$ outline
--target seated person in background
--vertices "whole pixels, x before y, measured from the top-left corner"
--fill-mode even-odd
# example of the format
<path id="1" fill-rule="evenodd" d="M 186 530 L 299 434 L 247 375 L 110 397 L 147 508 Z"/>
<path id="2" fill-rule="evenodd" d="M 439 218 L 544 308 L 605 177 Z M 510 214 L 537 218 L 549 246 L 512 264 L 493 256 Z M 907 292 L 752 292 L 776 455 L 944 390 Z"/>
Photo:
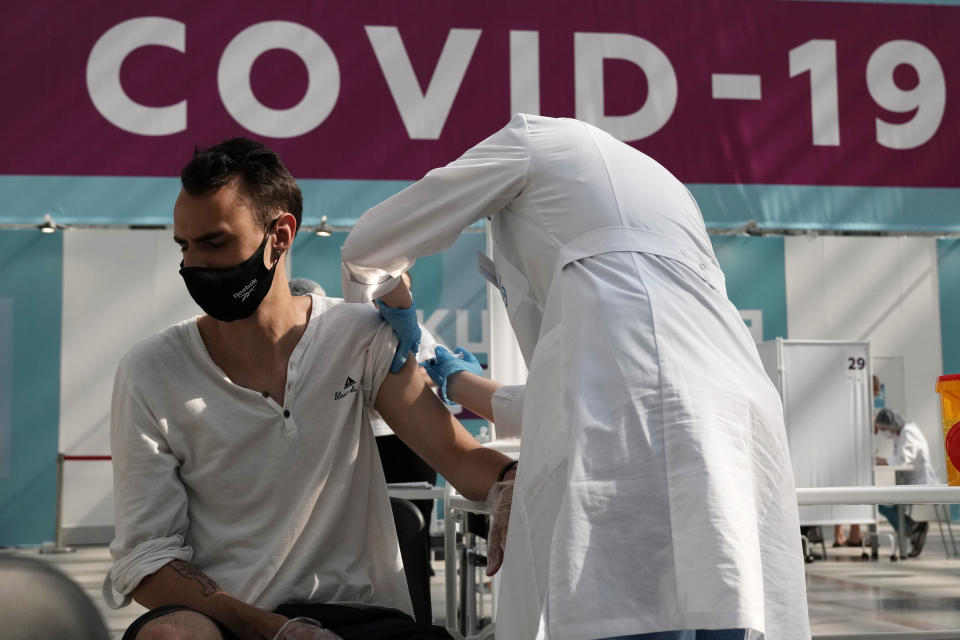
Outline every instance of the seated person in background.
<path id="1" fill-rule="evenodd" d="M 181 173 L 183 187 L 174 208 L 174 238 L 182 250 L 181 274 L 189 292 L 206 314 L 180 323 L 135 345 L 117 366 L 110 420 L 117 536 L 109 548 L 115 561 L 105 580 L 104 594 L 114 607 L 114 591 L 151 609 L 128 629 L 125 638 L 272 639 L 294 617 L 314 618 L 345 640 L 368 638 L 379 628 L 384 637 L 412 640 L 450 638 L 443 628 L 414 623 L 386 486 L 366 413 L 375 406 L 399 436 L 466 495 L 482 501 L 510 459 L 478 444 L 430 391 L 405 347 L 399 354 L 394 333 L 371 306 L 315 296 L 292 296 L 285 278 L 287 254 L 299 225 L 302 207 L 301 191 L 277 155 L 258 142 L 237 138 L 197 153 Z M 409 308 L 412 302 L 405 284 L 382 297 L 389 309 Z M 305 626 L 282 637 L 321 638 Z"/>
<path id="2" fill-rule="evenodd" d="M 852 524 L 850 527 L 850 536 L 848 537 L 844 534 L 842 525 L 834 525 L 834 540 L 833 547 L 860 547 L 863 543 L 862 533 L 859 524 Z"/>
<path id="3" fill-rule="evenodd" d="M 876 458 L 878 465 L 912 465 L 913 469 L 905 473 L 906 484 L 918 485 L 939 483 L 930 461 L 930 450 L 926 439 L 917 425 L 912 422 L 908 423 L 896 412 L 889 409 L 881 409 L 875 418 L 875 433 L 883 431 L 896 437 L 892 458 Z M 917 522 L 908 516 L 903 516 L 912 547 L 907 557 L 916 557 L 921 553 L 928 529 L 928 522 Z M 895 505 L 878 505 L 878 509 L 891 523 L 895 530 L 899 531 L 897 508 Z"/>
<path id="4" fill-rule="evenodd" d="M 325 291 L 321 285 L 314 281 L 307 278 L 293 278 L 288 282 L 291 295 L 296 296 L 315 294 L 321 297 L 326 297 Z"/>
<path id="5" fill-rule="evenodd" d="M 850 537 L 845 536 L 842 525 L 834 525 L 834 539 L 833 548 L 846 546 L 851 547 L 858 547 L 863 545 L 863 538 L 859 524 L 852 524 L 850 528 Z M 875 408 L 881 389 L 881 384 L 879 379 L 876 375 L 872 375 L 872 389 Z"/>

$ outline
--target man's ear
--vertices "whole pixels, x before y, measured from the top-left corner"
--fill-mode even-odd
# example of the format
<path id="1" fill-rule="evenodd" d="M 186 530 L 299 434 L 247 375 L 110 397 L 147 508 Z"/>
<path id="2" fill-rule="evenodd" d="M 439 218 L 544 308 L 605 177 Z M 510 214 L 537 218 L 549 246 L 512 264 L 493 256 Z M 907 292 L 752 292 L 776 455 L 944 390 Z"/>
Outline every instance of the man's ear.
<path id="1" fill-rule="evenodd" d="M 274 232 L 274 242 L 273 247 L 275 251 L 286 251 L 290 249 L 297 230 L 297 225 L 296 218 L 291 214 L 287 212 L 282 212 L 278 218 Z"/>

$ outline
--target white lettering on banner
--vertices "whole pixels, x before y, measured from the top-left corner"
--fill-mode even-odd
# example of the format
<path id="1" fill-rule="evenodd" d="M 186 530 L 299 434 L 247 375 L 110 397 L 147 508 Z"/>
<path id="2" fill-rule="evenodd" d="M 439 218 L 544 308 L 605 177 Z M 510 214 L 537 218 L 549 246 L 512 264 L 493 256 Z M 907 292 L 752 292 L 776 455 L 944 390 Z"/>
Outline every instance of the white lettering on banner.
<path id="1" fill-rule="evenodd" d="M 449 33 L 425 94 L 421 89 L 397 28 L 381 26 L 366 26 L 366 32 L 410 139 L 438 140 L 482 32 L 477 29 L 451 29 Z"/>
<path id="2" fill-rule="evenodd" d="M 486 309 L 481 310 L 481 338 L 479 342 L 470 341 L 469 313 L 468 309 L 456 309 L 455 314 L 455 344 L 449 346 L 461 346 L 474 353 L 488 353 L 489 349 L 489 315 Z M 439 308 L 433 311 L 428 319 L 424 320 L 424 313 L 422 309 L 416 309 L 418 322 L 439 338 L 441 338 L 439 327 L 450 313 L 450 309 Z"/>
<path id="3" fill-rule="evenodd" d="M 340 86 L 339 68 L 333 52 L 325 41 L 314 31 L 300 24 L 284 21 L 266 21 L 251 26 L 238 33 L 224 50 L 219 64 L 217 78 L 219 92 L 225 108 L 238 123 L 254 133 L 275 138 L 290 138 L 302 135 L 314 129 L 326 119 L 337 102 Z M 308 86 L 305 94 L 298 104 L 287 109 L 273 109 L 262 104 L 254 95 L 250 82 L 250 73 L 257 58 L 265 52 L 273 49 L 286 49 L 297 55 L 306 65 L 308 73 Z"/>
<path id="4" fill-rule="evenodd" d="M 538 31 L 510 31 L 510 93 L 511 115 L 517 113 L 524 113 L 535 115 L 540 115 L 540 94 L 539 35 Z"/>
<path id="5" fill-rule="evenodd" d="M 227 112 L 240 124 L 256 134 L 277 138 L 302 136 L 322 124 L 336 106 L 340 92 L 340 69 L 333 51 L 321 36 L 306 26 L 290 21 L 262 21 L 242 30 L 224 49 L 217 71 L 218 90 Z M 574 71 L 575 115 L 628 142 L 644 139 L 660 131 L 672 117 L 678 101 L 678 79 L 669 58 L 653 42 L 632 34 L 574 32 Z M 934 138 L 945 116 L 947 90 L 945 73 L 934 52 L 919 42 L 896 39 L 875 48 L 866 65 L 866 87 L 874 102 L 885 111 L 910 116 L 892 121 L 876 116 L 876 142 L 885 148 L 903 150 L 919 147 Z M 187 99 L 159 108 L 139 104 L 128 96 L 121 85 L 120 70 L 128 55 L 144 46 L 163 46 L 185 54 L 186 25 L 163 17 L 141 17 L 123 21 L 107 30 L 93 45 L 86 66 L 87 89 L 94 106 L 103 117 L 118 128 L 137 135 L 160 136 L 177 134 L 187 129 Z M 450 29 L 425 92 L 421 88 L 397 26 L 365 26 L 365 32 L 410 140 L 439 140 L 483 32 L 479 29 Z M 812 39 L 789 50 L 789 77 L 795 78 L 809 73 L 810 119 L 813 146 L 840 146 L 837 40 Z M 290 50 L 303 61 L 309 74 L 307 91 L 298 104 L 288 109 L 270 109 L 257 99 L 250 84 L 250 70 L 260 55 L 272 49 Z M 511 112 L 540 113 L 540 32 L 513 29 L 509 33 L 509 87 Z M 638 67 L 646 77 L 648 89 L 644 103 L 628 115 L 606 115 L 603 72 L 605 60 L 624 60 Z M 761 75 L 753 73 L 711 73 L 712 98 L 761 100 Z M 915 87 L 903 90 L 895 81 L 894 73 L 900 66 L 912 67 L 919 79 Z"/>
<path id="6" fill-rule="evenodd" d="M 836 42 L 832 40 L 811 40 L 789 51 L 789 69 L 790 77 L 795 77 L 807 71 L 810 72 L 811 113 L 813 144 L 819 146 L 836 146 L 840 145 L 838 102 L 836 48 Z"/>
<path id="7" fill-rule="evenodd" d="M 907 122 L 894 123 L 876 117 L 876 141 L 882 146 L 893 149 L 912 149 L 924 144 L 936 133 L 943 119 L 946 99 L 946 80 L 941 66 L 935 55 L 921 43 L 905 40 L 893 40 L 880 46 L 871 54 L 866 71 L 866 84 L 872 98 L 881 107 L 891 112 L 902 113 L 916 112 Z M 840 145 L 836 41 L 814 39 L 789 50 L 790 78 L 810 71 L 811 115 L 813 144 L 819 146 L 836 146 Z M 909 90 L 899 89 L 894 79 L 894 70 L 901 65 L 913 66 L 919 80 L 916 86 Z"/>
<path id="8" fill-rule="evenodd" d="M 470 334 L 469 329 L 469 314 L 467 309 L 456 309 L 456 328 L 457 344 L 472 352 L 489 352 L 488 319 L 488 312 L 485 308 L 481 312 L 481 338 L 480 342 L 471 342 L 469 339 Z"/>
<path id="9" fill-rule="evenodd" d="M 160 17 L 141 17 L 121 22 L 104 33 L 93 46 L 86 67 L 86 80 L 88 92 L 95 107 L 104 118 L 120 129 L 136 134 L 148 136 L 159 136 L 175 134 L 187 128 L 187 100 L 165 107 L 147 107 L 132 100 L 123 89 L 120 79 L 120 70 L 125 59 L 135 50 L 150 45 L 163 46 L 185 53 L 185 26 L 182 22 Z"/>
<path id="10" fill-rule="evenodd" d="M 893 149 L 912 149 L 925 143 L 936 133 L 944 114 L 946 98 L 946 83 L 943 71 L 935 55 L 925 46 L 916 42 L 904 40 L 895 40 L 886 43 L 877 48 L 868 61 L 866 72 L 866 82 L 871 96 L 878 105 L 891 112 L 905 113 L 917 110 L 910 120 L 900 123 L 888 122 L 876 117 L 876 140 L 880 145 Z M 910 91 L 899 88 L 894 81 L 894 69 L 902 64 L 913 66 L 920 80 Z"/>
<path id="11" fill-rule="evenodd" d="M 436 309 L 431 315 L 429 319 L 424 320 L 424 313 L 422 309 L 417 309 L 416 313 L 418 317 L 418 322 L 428 329 L 432 333 L 436 335 L 438 327 L 447 315 L 450 310 L 444 309 Z"/>
<path id="12" fill-rule="evenodd" d="M 595 33 L 574 33 L 576 117 L 595 125 L 624 141 L 634 141 L 648 137 L 661 129 L 670 118 L 676 106 L 678 97 L 678 86 L 675 72 L 668 58 L 657 46 L 644 38 L 627 34 Z M 638 110 L 631 114 L 620 116 L 609 116 L 605 114 L 604 96 L 603 63 L 605 59 L 619 59 L 631 62 L 640 68 L 646 76 L 648 88 L 646 101 Z"/>

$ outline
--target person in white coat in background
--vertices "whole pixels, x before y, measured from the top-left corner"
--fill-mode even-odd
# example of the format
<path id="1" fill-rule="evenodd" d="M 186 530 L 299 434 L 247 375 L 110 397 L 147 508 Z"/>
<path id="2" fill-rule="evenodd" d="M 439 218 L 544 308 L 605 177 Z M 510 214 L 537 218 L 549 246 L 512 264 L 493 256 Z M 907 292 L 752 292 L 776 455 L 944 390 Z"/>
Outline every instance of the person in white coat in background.
<path id="1" fill-rule="evenodd" d="M 503 128 L 450 163 L 363 214 L 342 246 L 344 297 L 357 301 L 381 298 L 398 311 L 411 304 L 406 321 L 391 318 L 401 340 L 401 359 L 416 339 L 409 329 L 412 303 L 398 277 L 419 258 L 448 248 L 467 225 L 490 217 L 494 257 L 484 271 L 500 290 L 530 374 L 525 387 L 489 387 L 486 398 L 467 407 L 497 422 L 522 421 L 521 449 L 509 519 L 496 628 L 503 639 L 710 638 L 804 639 L 810 637 L 796 498 L 780 400 L 762 367 L 753 340 L 730 300 L 697 204 L 683 184 L 650 157 L 581 121 L 518 114 Z"/>
<path id="2" fill-rule="evenodd" d="M 897 466 L 910 464 L 913 468 L 904 474 L 904 483 L 910 485 L 938 484 L 941 482 L 937 477 L 931 463 L 931 454 L 928 442 L 917 424 L 913 422 L 906 422 L 900 414 L 892 410 L 885 408 L 879 411 L 874 420 L 874 433 L 884 432 L 895 438 L 893 453 L 890 458 L 876 457 L 876 464 Z M 915 521 L 908 515 L 904 515 L 904 520 L 912 548 L 907 557 L 917 557 L 922 552 L 929 526 L 928 521 Z M 899 531 L 899 521 L 897 505 L 878 505 L 878 509 L 892 525 L 895 531 Z"/>

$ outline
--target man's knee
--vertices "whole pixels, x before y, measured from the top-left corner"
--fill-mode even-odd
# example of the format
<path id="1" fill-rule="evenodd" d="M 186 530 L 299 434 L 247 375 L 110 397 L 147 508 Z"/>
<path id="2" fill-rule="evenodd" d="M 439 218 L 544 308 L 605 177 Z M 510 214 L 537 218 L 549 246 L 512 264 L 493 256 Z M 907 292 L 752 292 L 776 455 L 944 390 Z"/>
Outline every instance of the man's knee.
<path id="1" fill-rule="evenodd" d="M 146 623 L 136 635 L 136 640 L 222 640 L 223 637 L 218 628 L 207 616 L 194 611 L 178 610 L 158 617 Z"/>

